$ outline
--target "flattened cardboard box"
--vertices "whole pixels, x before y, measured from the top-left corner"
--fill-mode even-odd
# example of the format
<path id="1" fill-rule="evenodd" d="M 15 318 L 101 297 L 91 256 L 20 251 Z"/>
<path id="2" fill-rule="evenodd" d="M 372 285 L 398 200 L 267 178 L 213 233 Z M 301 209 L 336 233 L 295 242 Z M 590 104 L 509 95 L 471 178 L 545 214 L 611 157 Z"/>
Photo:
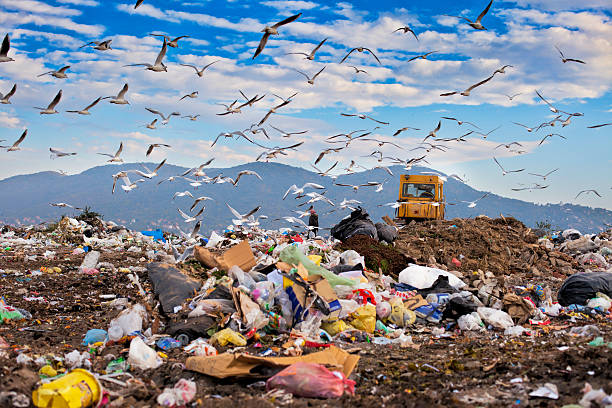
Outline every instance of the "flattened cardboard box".
<path id="1" fill-rule="evenodd" d="M 187 369 L 218 378 L 239 377 L 262 377 L 261 373 L 256 372 L 256 368 L 262 366 L 282 368 L 298 362 L 308 362 L 322 364 L 340 370 L 348 377 L 357 365 L 360 357 L 349 353 L 334 346 L 332 346 L 322 351 L 296 357 L 262 357 L 245 354 L 235 354 L 225 353 L 214 356 L 195 356 L 187 358 L 186 365 Z"/>
<path id="2" fill-rule="evenodd" d="M 205 248 L 199 246 L 195 248 L 195 258 L 208 268 L 217 267 L 226 271 L 235 265 L 239 266 L 243 271 L 247 272 L 253 268 L 256 264 L 256 260 L 248 241 L 242 241 L 220 255 L 215 255 Z"/>

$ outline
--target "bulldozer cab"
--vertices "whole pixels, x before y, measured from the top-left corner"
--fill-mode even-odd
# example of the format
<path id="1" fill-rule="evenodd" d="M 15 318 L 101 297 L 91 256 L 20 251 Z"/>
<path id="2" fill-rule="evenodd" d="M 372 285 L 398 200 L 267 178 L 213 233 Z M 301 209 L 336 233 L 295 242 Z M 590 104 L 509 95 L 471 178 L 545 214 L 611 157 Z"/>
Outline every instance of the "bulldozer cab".
<path id="1" fill-rule="evenodd" d="M 444 219 L 445 202 L 444 193 L 444 183 L 442 179 L 437 176 L 421 175 L 401 175 L 398 201 L 400 205 L 396 210 L 396 220 L 401 223 L 405 223 L 413 220 Z"/>

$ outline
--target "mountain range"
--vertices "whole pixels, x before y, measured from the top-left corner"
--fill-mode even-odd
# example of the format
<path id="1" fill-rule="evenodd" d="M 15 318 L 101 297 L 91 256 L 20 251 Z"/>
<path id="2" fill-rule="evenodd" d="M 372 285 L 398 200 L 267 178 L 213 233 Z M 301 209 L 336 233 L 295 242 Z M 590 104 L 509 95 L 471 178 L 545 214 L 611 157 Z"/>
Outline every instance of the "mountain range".
<path id="1" fill-rule="evenodd" d="M 163 179 L 183 173 L 187 168 L 167 164 L 161 168 L 156 178 L 138 184 L 137 188 L 127 193 L 117 186 L 115 193 L 111 195 L 112 175 L 120 170 L 142 169 L 142 165 L 152 168 L 156 163 L 135 163 L 98 166 L 74 175 L 64 175 L 54 172 L 42 172 L 11 177 L 0 181 L 0 195 L 3 199 L 0 208 L 0 222 L 8 224 L 33 224 L 58 220 L 61 215 L 77 215 L 78 211 L 67 208 L 52 207 L 49 203 L 64 202 L 77 207 L 87 206 L 111 220 L 135 229 L 161 228 L 169 231 L 177 225 L 184 231 L 190 230 L 191 224 L 184 223 L 176 208 L 188 213 L 193 200 L 189 197 L 172 198 L 175 192 L 189 190 L 195 196 L 210 196 L 215 200 L 202 202 L 206 208 L 202 216 L 202 232 L 207 233 L 213 230 L 222 230 L 231 223 L 232 216 L 225 203 L 243 214 L 258 206 L 262 206 L 256 215 L 267 215 L 269 219 L 260 221 L 265 228 L 291 227 L 289 223 L 279 218 L 296 214 L 291 212 L 297 209 L 305 211 L 309 206 L 296 207 L 306 198 L 296 200 L 291 193 L 284 201 L 282 196 L 293 183 L 300 187 L 307 182 L 315 182 L 326 187 L 326 197 L 336 204 L 345 199 L 358 199 L 376 223 L 385 215 L 393 216 L 394 209 L 381 204 L 393 202 L 398 198 L 399 175 L 408 173 L 400 166 L 389 167 L 394 176 L 380 168 L 339 176 L 335 182 L 353 184 L 387 180 L 382 191 L 375 193 L 375 187 L 361 187 L 356 193 L 349 187 L 335 186 L 333 180 L 302 168 L 276 163 L 255 162 L 228 168 L 210 168 L 205 171 L 211 177 L 221 174 L 235 178 L 240 170 L 256 171 L 264 180 L 251 176 L 243 176 L 236 187 L 229 184 L 204 184 L 196 188 L 190 186 L 188 181 L 180 178 L 158 184 Z M 445 184 L 446 201 L 455 205 L 446 205 L 446 219 L 474 217 L 481 214 L 493 217 L 512 216 L 533 227 L 538 223 L 550 223 L 553 229 L 576 228 L 584 233 L 605 230 L 612 221 L 612 211 L 570 204 L 537 204 L 491 194 L 478 202 L 476 207 L 470 209 L 465 202 L 479 199 L 484 193 L 450 177 Z M 321 227 L 331 227 L 348 214 L 350 210 L 339 210 L 323 202 L 316 202 L 315 206 Z M 413 167 L 410 175 L 433 170 L 422 167 Z M 138 177 L 130 175 L 132 182 Z"/>

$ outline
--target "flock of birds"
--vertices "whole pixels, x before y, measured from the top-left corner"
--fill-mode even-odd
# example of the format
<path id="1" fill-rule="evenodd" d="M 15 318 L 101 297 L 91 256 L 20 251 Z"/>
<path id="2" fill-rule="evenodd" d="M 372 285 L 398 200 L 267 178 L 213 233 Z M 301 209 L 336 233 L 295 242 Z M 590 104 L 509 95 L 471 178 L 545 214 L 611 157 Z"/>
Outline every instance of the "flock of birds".
<path id="1" fill-rule="evenodd" d="M 349 174 L 365 168 L 352 160 L 342 173 L 332 173 L 341 169 L 337 160 L 321 170 L 319 163 L 356 143 L 370 143 L 379 147 L 365 157 L 376 159 L 378 168 L 393 176 L 390 165 L 402 165 L 406 171 L 416 165 L 426 163 L 428 154 L 435 151 L 447 151 L 455 144 L 466 142 L 468 135 L 485 139 L 498 128 L 486 132 L 474 123 L 451 117 L 441 117 L 436 126 L 426 134 L 419 146 L 409 149 L 401 145 L 401 138 L 397 143 L 370 136 L 376 131 L 381 132 L 389 123 L 361 113 L 340 113 L 344 117 L 359 119 L 374 125 L 372 129 L 361 129 L 333 135 L 324 140 L 331 146 L 320 152 L 311 165 L 319 176 L 331 178 L 337 186 L 346 187 L 355 192 L 362 188 L 375 188 L 376 192 L 382 191 L 384 184 L 390 179 L 354 184 L 340 183 L 336 180 L 340 174 Z M 292 103 L 298 92 L 287 97 L 271 94 L 278 100 L 258 122 L 245 129 L 220 133 L 211 144 L 211 148 L 224 139 L 241 139 L 263 150 L 255 159 L 268 161 L 298 149 L 305 141 L 298 141 L 281 146 L 269 146 L 258 138 L 260 134 L 267 140 L 271 140 L 269 133 L 272 129 L 284 138 L 307 134 L 307 130 L 285 131 L 269 123 L 271 117 L 283 108 Z M 198 166 L 160 181 L 156 184 L 182 179 L 196 189 L 203 184 L 228 184 L 236 186 L 243 177 L 250 176 L 262 179 L 256 172 L 248 170 L 241 171 L 233 178 L 219 174 L 213 177 L 206 174 L 205 168 L 213 162 L 214 158 Z M 325 196 L 325 187 L 318 183 L 310 182 L 300 187 L 292 185 L 283 196 L 284 201 L 290 194 L 307 200 L 298 206 L 323 202 L 338 209 L 353 209 L 361 202 L 353 199 L 335 203 Z M 166 158 L 152 170 L 143 165 L 143 170 L 124 170 L 112 175 L 112 194 L 118 185 L 126 192 L 136 189 L 139 184 L 155 178 L 166 162 Z M 547 128 L 563 128 L 571 124 L 572 119 L 584 114 L 561 111 L 544 97 L 540 91 L 535 90 L 535 94 L 556 117 L 533 126 L 513 122 L 530 133 L 536 133 Z M 189 197 L 194 200 L 187 213 L 177 207 L 178 212 L 186 223 L 195 223 L 190 233 L 184 235 L 191 240 L 197 238 L 205 208 L 203 204 L 198 211 L 198 206 L 213 198 L 206 196 L 195 197 L 189 190 L 176 192 L 172 198 Z M 184 35 L 174 38 L 154 33 L 150 35 L 162 38 L 163 42 L 155 61 L 130 64 L 124 67 L 141 67 L 157 73 L 168 72 L 164 61 L 169 47 L 179 49 L 179 40 L 190 36 Z M 240 97 L 229 103 L 219 103 L 225 109 L 216 115 L 223 116 L 238 114 L 266 98 L 265 94 L 250 96 L 239 90 Z M 128 105 L 127 95 L 129 88 L 127 82 L 116 95 L 98 97 L 84 108 L 65 111 L 81 115 L 91 115 L 90 110 L 107 98 L 111 104 Z M 280 28 L 300 18 L 301 12 L 262 29 L 263 34 L 252 58 L 256 58 L 263 52 L 270 37 L 279 35 Z M 173 115 L 195 121 L 200 115 L 182 115 L 177 111 L 166 113 L 146 106 L 147 111 L 158 117 L 143 126 L 150 130 L 156 129 L 157 124 L 168 125 Z M 459 95 L 467 97 L 476 89 L 495 79 L 496 75 L 504 75 L 512 65 L 507 64 L 495 70 L 491 75 L 463 90 L 455 90 L 442 93 L 440 97 Z M 262 215 L 255 217 L 261 206 L 242 214 L 226 203 L 236 225 L 259 225 L 259 220 L 268 217 Z M 466 131 L 459 137 L 443 138 L 438 135 L 444 121 L 453 122 L 459 127 L 466 126 Z M 474 21 L 462 16 L 451 16 L 464 20 L 473 30 L 486 30 L 482 22 L 492 5 L 492 0 Z M 349 50 L 338 64 L 343 64 L 355 53 L 368 53 L 377 64 L 383 64 L 372 49 L 361 45 Z M 43 115 L 58 114 L 57 107 L 63 97 L 61 89 L 46 107 L 36 107 Z M 326 37 L 309 52 L 292 51 L 285 54 L 303 55 L 305 60 L 316 61 L 318 51 L 325 45 Z M 310 212 L 295 210 L 296 216 L 281 217 L 287 222 L 303 228 L 310 228 L 302 219 Z M 0 63 L 11 63 L 9 34 L 5 35 L 0 51 Z M 88 47 L 100 52 L 111 50 L 112 38 L 102 41 L 92 41 L 79 48 Z M 503 149 L 519 154 L 525 153 L 520 142 L 500 143 L 494 150 Z M 67 78 L 70 64 L 57 69 L 42 73 L 38 76 L 49 75 L 61 80 Z M 97 153 L 107 157 L 109 163 L 122 163 L 123 141 L 114 153 Z M 18 151 L 29 133 L 27 128 L 11 146 L 0 146 L 8 152 Z M 194 70 L 197 77 L 203 77 L 208 69 L 220 60 L 215 60 L 202 67 L 189 64 L 179 64 Z M 405 154 L 420 151 L 415 157 L 406 158 L 384 153 L 382 149 L 388 145 Z M 324 73 L 326 66 L 314 73 L 297 72 L 305 77 L 308 84 L 314 86 L 317 78 Z M 491 157 L 503 175 L 522 172 L 526 169 L 509 169 L 495 157 Z M 511 189 L 515 191 L 546 189 L 549 185 L 534 183 Z M 17 91 L 16 83 L 8 93 L 0 95 L 0 103 L 8 104 Z M 66 152 L 50 147 L 51 158 L 74 156 L 77 152 Z M 418 35 L 411 27 L 403 26 L 390 33 L 410 34 L 418 41 Z M 148 146 L 145 154 L 147 158 L 155 149 L 172 148 L 169 144 L 155 143 Z M 587 64 L 576 58 L 567 58 L 559 48 L 555 46 L 563 63 Z M 559 168 L 544 173 L 528 173 L 543 183 Z M 420 132 L 419 128 L 406 126 L 393 131 L 392 138 L 406 132 Z M 539 145 L 555 137 L 566 139 L 562 134 L 552 132 L 542 136 Z M 406 62 L 425 59 L 439 51 L 431 51 L 414 56 Z M 198 90 L 181 96 L 180 100 L 199 98 Z M 602 197 L 595 189 L 584 189 L 576 195 L 591 194 Z M 456 173 L 448 176 L 433 172 L 443 179 L 452 178 L 465 182 Z M 486 194 L 476 200 L 464 202 L 471 208 L 490 194 Z M 357 75 L 368 71 L 353 65 L 348 65 Z M 52 206 L 78 208 L 66 203 L 51 203 Z M 401 204 L 393 202 L 380 205 L 396 208 Z M 612 125 L 611 122 L 588 127 L 597 128 Z M 140 7 L 144 0 L 138 0 L 134 8 Z M 507 96 L 510 101 L 522 93 Z M 134 175 L 139 178 L 134 181 L 129 178 Z"/>

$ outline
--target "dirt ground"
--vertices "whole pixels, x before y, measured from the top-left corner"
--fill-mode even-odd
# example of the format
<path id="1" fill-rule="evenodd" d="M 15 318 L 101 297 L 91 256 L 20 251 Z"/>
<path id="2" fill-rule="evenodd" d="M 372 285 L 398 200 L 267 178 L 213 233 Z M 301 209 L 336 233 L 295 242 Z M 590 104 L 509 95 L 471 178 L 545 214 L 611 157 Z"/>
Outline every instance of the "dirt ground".
<path id="1" fill-rule="evenodd" d="M 165 387 L 171 387 L 181 378 L 193 379 L 197 384 L 197 394 L 193 406 L 216 407 L 266 407 L 287 404 L 298 407 L 329 406 L 358 407 L 511 406 L 556 407 L 579 402 L 585 382 L 612 393 L 612 348 L 587 345 L 592 338 L 568 336 L 569 327 L 596 323 L 606 341 L 612 340 L 612 324 L 609 316 L 605 318 L 570 321 L 556 318 L 550 326 L 533 326 L 532 336 L 508 337 L 497 331 L 460 333 L 445 322 L 437 325 L 415 325 L 410 333 L 419 349 L 361 343 L 341 343 L 336 345 L 362 357 L 351 376 L 356 382 L 355 395 L 329 400 L 266 396 L 265 390 L 257 380 L 219 380 L 182 369 L 187 356 L 180 348 L 169 351 L 166 363 L 158 369 L 145 371 L 130 370 L 135 379 L 127 390 L 113 384 L 105 384 L 114 396 L 114 406 L 139 407 L 156 406 L 155 399 Z M 16 355 L 24 351 L 34 358 L 44 356 L 59 369 L 55 356 L 61 356 L 75 349 L 81 352 L 88 349 L 80 343 L 89 328 L 106 328 L 119 311 L 108 308 L 100 296 L 112 294 L 138 302 L 143 301 L 124 272 L 105 271 L 92 276 L 77 271 L 84 255 L 71 255 L 72 247 L 66 246 L 60 249 L 40 247 L 34 251 L 41 255 L 47 248 L 57 252 L 55 259 L 24 261 L 25 252 L 14 248 L 0 252 L 0 292 L 7 304 L 27 310 L 33 316 L 29 320 L 0 324 L 0 336 L 11 346 L 0 350 L 0 391 L 16 391 L 30 396 L 39 378 L 36 366 L 21 367 L 16 362 Z M 543 267 L 551 258 L 546 259 L 534 248 L 538 258 L 531 263 L 521 258 L 532 240 L 521 226 L 510 221 L 493 220 L 485 221 L 495 232 L 488 232 L 475 221 L 474 228 L 462 228 L 457 219 L 432 226 L 406 227 L 396 247 L 401 253 L 426 263 L 431 255 L 443 266 L 460 254 L 464 254 L 463 272 L 475 268 L 483 268 L 509 277 L 505 284 L 542 283 L 543 277 L 555 294 L 564 275 L 553 266 L 549 271 Z M 110 250 L 102 252 L 101 261 L 113 263 L 117 267 L 134 267 L 145 290 L 150 293 L 143 253 Z M 127 354 L 129 344 L 115 344 L 100 350 L 92 349 L 92 371 L 102 373 L 109 360 Z M 530 397 L 529 393 L 545 383 L 557 384 L 560 396 L 558 400 Z M 62 268 L 62 273 L 46 272 L 37 277 L 31 274 L 42 266 Z M 444 326 L 448 330 L 440 337 L 432 336 L 431 329 Z M 532 265 L 538 265 L 541 275 L 533 274 Z M 249 352 L 258 353 L 263 349 L 250 347 Z M 273 342 L 269 335 L 261 343 Z"/>

